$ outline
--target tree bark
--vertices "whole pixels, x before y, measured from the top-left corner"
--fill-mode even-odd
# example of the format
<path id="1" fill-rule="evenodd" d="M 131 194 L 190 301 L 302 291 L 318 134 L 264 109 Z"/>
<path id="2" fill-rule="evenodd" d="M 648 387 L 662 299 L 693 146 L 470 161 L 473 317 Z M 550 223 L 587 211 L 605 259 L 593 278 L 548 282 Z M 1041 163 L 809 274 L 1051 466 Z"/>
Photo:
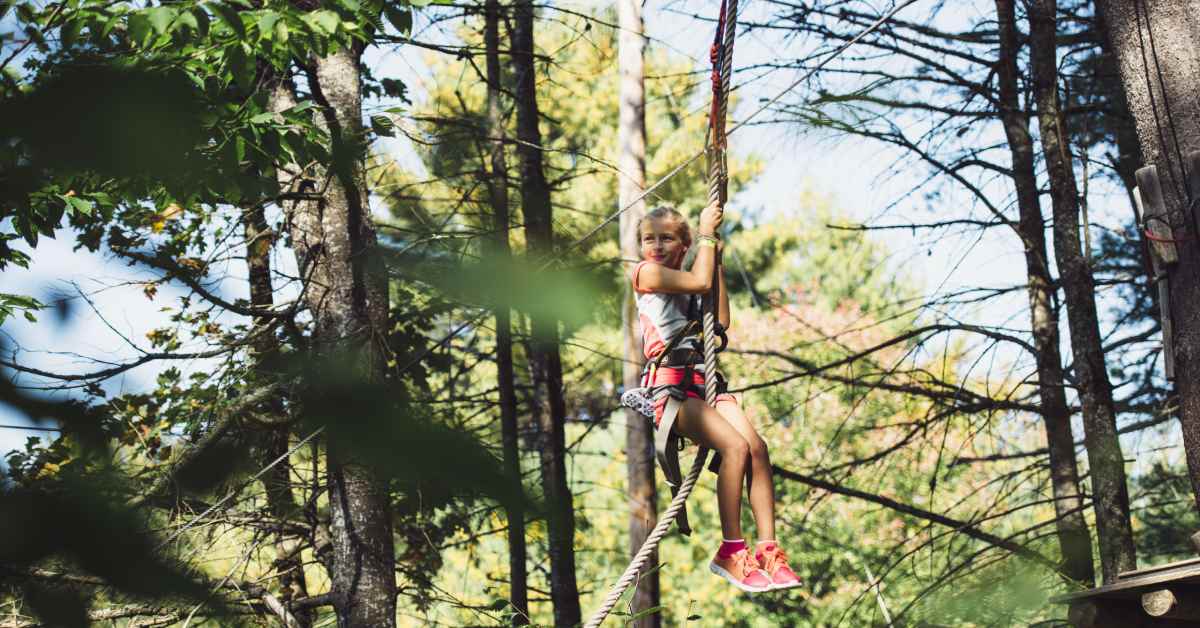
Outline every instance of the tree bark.
<path id="1" fill-rule="evenodd" d="M 298 201 L 288 210 L 293 246 L 305 285 L 304 298 L 315 320 L 316 353 L 322 356 L 354 356 L 354 367 L 363 378 L 377 381 L 385 375 L 386 357 L 377 341 L 387 326 L 387 280 L 375 251 L 376 235 L 369 214 L 360 148 L 363 137 L 359 48 L 339 50 L 312 62 L 306 70 L 310 90 L 319 107 L 317 122 L 329 132 L 332 142 L 332 161 L 327 170 L 300 173 L 294 164 L 280 171 L 281 187 L 288 191 L 321 192 L 320 201 Z M 322 557 L 329 569 L 338 624 L 343 627 L 389 627 L 395 625 L 395 564 L 387 480 L 374 470 L 354 460 L 353 454 L 330 443 L 326 450 L 330 514 L 330 554 Z M 273 109 L 280 111 L 296 104 L 286 81 L 272 90 Z"/>
<path id="2" fill-rule="evenodd" d="M 1036 350 L 1039 395 L 1048 448 L 1052 491 L 1055 498 L 1056 530 L 1063 561 L 1063 573 L 1072 579 L 1090 586 L 1095 580 L 1090 535 L 1084 519 L 1071 423 L 1071 415 L 1066 399 L 1060 351 L 1059 320 L 1053 305 L 1054 285 L 1049 269 L 1043 221 L 1034 166 L 1034 151 L 1029 129 L 1029 120 L 1019 103 L 1018 76 L 1018 34 L 1013 0 L 996 0 L 1000 47 L 997 71 L 1001 114 L 1012 159 L 1012 177 L 1016 191 L 1019 216 L 1017 230 L 1023 244 L 1027 269 L 1032 334 Z"/>
<path id="3" fill-rule="evenodd" d="M 618 0 L 619 42 L 618 66 L 620 78 L 618 145 L 619 209 L 629 208 L 620 216 L 619 237 L 621 256 L 626 262 L 638 260 L 640 254 L 637 226 L 645 211 L 645 203 L 641 201 L 630 207 L 634 200 L 644 192 L 646 177 L 646 146 L 643 23 L 640 0 Z M 627 487 L 630 512 L 629 527 L 630 557 L 636 555 L 656 523 L 658 518 L 652 427 L 638 411 L 625 408 L 626 431 Z M 622 305 L 623 357 L 622 379 L 625 390 L 639 386 L 643 360 L 643 350 L 631 284 L 626 280 Z M 657 569 L 647 574 L 644 569 L 633 594 L 631 609 L 634 613 L 660 605 L 659 573 Z M 656 628 L 662 624 L 662 614 L 655 613 L 632 622 L 636 628 Z M 657 550 L 645 564 L 652 569 L 659 561 Z"/>
<path id="4" fill-rule="evenodd" d="M 1058 75 L 1055 37 L 1057 0 L 1033 0 L 1029 6 L 1031 33 L 1031 58 L 1042 148 L 1049 178 L 1054 220 L 1054 248 L 1064 292 L 1076 375 L 1083 412 L 1085 439 L 1091 473 L 1103 582 L 1114 582 L 1120 572 L 1137 568 L 1129 516 L 1129 502 L 1123 458 L 1117 433 L 1114 406 L 1101 341 L 1094 295 L 1095 286 L 1088 258 L 1080 249 L 1078 196 L 1071 159 L 1064 135 L 1057 90 Z"/>
<path id="5" fill-rule="evenodd" d="M 505 152 L 506 127 L 500 103 L 502 75 L 499 58 L 499 0 L 487 0 L 485 7 L 485 39 L 488 94 L 488 123 L 490 142 L 490 175 L 488 183 L 493 216 L 494 235 L 491 254 L 506 266 L 511 259 L 509 240 L 510 223 L 507 168 Z M 511 327 L 511 310 L 503 304 L 495 309 L 496 335 L 496 357 L 502 433 L 503 463 L 516 495 L 521 493 L 521 473 Z M 528 602 L 524 510 L 518 499 L 505 506 L 508 528 L 510 601 L 513 608 L 512 625 L 525 625 L 530 622 Z"/>
<path id="6" fill-rule="evenodd" d="M 1169 270 L 1171 316 L 1175 330 L 1174 342 L 1176 383 L 1185 451 L 1195 500 L 1200 508 L 1200 281 L 1200 250 L 1194 212 L 1189 210 L 1189 199 L 1200 197 L 1200 189 L 1189 188 L 1180 157 L 1200 149 L 1200 105 L 1196 97 L 1196 78 L 1200 76 L 1200 0 L 1163 0 L 1135 2 L 1100 0 L 1098 4 L 1107 20 L 1108 37 L 1114 49 L 1128 106 L 1135 119 L 1138 140 L 1146 165 L 1157 165 L 1168 213 L 1172 218 L 1179 263 Z"/>
<path id="7" fill-rule="evenodd" d="M 298 540 L 286 538 L 283 523 L 297 510 L 291 486 L 291 464 L 286 458 L 274 467 L 261 480 L 271 516 L 280 522 L 275 531 L 276 557 L 272 567 L 279 574 L 278 582 L 283 602 L 308 597 L 304 572 L 298 549 Z M 267 223 L 263 206 L 258 204 L 244 209 L 242 218 L 245 241 L 250 303 L 257 310 L 268 310 L 273 304 L 274 298 L 270 259 L 274 234 Z M 279 341 L 271 334 L 260 334 L 253 346 L 253 362 L 256 375 L 266 384 L 274 384 L 276 367 L 279 359 Z M 287 425 L 264 428 L 259 435 L 259 462 L 265 467 L 288 452 L 291 430 Z M 282 396 L 274 396 L 265 403 L 265 413 L 272 417 L 283 417 L 285 413 Z M 304 628 L 312 625 L 312 610 L 304 609 L 293 615 L 297 625 Z M 271 324 L 271 319 L 259 316 L 254 318 L 255 328 L 262 329 Z"/>
<path id="8" fill-rule="evenodd" d="M 551 592 L 556 626 L 570 626 L 580 623 L 581 618 L 574 564 L 574 511 L 566 473 L 565 446 L 565 427 L 566 413 L 557 321 L 537 315 L 532 321 L 531 359 L 535 386 L 534 411 L 539 431 L 541 479 L 548 509 Z M 516 79 L 518 153 L 520 157 L 521 191 L 530 259 L 539 264 L 553 254 L 552 214 L 549 188 L 544 176 L 534 60 L 534 13 L 531 0 L 517 0 L 514 5 L 511 41 L 513 71 Z"/>

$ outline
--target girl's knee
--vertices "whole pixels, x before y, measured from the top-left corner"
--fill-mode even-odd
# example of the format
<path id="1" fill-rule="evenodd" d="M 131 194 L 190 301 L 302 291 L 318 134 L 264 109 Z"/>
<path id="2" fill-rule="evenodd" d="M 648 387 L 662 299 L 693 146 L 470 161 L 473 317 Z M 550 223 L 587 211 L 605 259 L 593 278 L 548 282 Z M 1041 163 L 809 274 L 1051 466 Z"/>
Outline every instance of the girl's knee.
<path id="1" fill-rule="evenodd" d="M 769 454 L 767 446 L 764 440 L 756 435 L 748 444 L 748 452 L 752 460 L 759 463 L 769 463 Z"/>
<path id="2" fill-rule="evenodd" d="M 744 438 L 738 437 L 730 440 L 720 451 L 722 458 L 732 461 L 745 463 L 750 461 L 751 457 L 751 446 Z"/>

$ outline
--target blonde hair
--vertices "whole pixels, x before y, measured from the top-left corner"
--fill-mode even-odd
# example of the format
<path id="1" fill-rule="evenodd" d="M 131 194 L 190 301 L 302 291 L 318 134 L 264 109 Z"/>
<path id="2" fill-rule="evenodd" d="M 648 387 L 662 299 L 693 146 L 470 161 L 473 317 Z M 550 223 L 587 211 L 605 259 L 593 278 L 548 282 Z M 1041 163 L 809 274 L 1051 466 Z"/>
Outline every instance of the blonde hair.
<path id="1" fill-rule="evenodd" d="M 692 242 L 690 227 L 686 218 L 677 210 L 673 207 L 669 206 L 659 206 L 652 209 L 638 221 L 636 237 L 639 243 L 641 239 L 641 230 L 646 222 L 653 219 L 672 219 L 676 224 L 680 238 L 685 245 L 689 247 Z"/>

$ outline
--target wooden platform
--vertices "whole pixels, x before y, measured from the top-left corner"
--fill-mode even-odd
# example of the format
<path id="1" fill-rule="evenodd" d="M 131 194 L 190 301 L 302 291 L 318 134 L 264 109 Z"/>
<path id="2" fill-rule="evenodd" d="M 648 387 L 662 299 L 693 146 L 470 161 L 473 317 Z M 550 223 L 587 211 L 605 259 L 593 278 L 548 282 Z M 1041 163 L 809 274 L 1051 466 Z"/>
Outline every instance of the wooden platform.
<path id="1" fill-rule="evenodd" d="M 1186 626 L 1200 627 L 1200 557 L 1120 574 L 1116 582 L 1091 589 L 1058 597 L 1054 602 L 1070 604 L 1069 620 L 1075 628 L 1182 628 Z"/>

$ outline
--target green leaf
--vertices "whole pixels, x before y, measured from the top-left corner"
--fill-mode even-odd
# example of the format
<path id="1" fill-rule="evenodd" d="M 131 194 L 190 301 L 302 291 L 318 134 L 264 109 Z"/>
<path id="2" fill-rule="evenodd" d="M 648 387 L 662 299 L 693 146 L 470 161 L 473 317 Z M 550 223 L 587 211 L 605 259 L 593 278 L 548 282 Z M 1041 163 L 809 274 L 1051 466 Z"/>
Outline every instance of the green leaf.
<path id="1" fill-rule="evenodd" d="M 663 612 L 667 607 L 661 605 L 659 606 L 649 607 L 638 612 L 629 617 L 629 621 L 638 619 Z"/>
<path id="2" fill-rule="evenodd" d="M 60 198 L 64 200 L 69 207 L 77 213 L 82 215 L 91 216 L 94 206 L 92 202 L 77 196 L 58 195 Z"/>
<path id="3" fill-rule="evenodd" d="M 269 111 L 253 115 L 249 120 L 249 124 L 262 124 L 273 120 L 276 113 Z"/>
<path id="4" fill-rule="evenodd" d="M 275 24 L 274 31 L 274 39 L 281 44 L 286 44 L 289 37 L 289 29 L 286 20 L 280 20 Z"/>
<path id="5" fill-rule="evenodd" d="M 328 35 L 334 34 L 341 21 L 341 19 L 336 12 L 326 9 L 322 9 L 305 15 L 303 19 L 311 26 L 313 30 L 321 34 Z"/>
<path id="6" fill-rule="evenodd" d="M 169 32 L 176 15 L 177 11 L 174 7 L 168 6 L 158 6 L 149 9 L 145 12 L 150 24 L 154 30 L 156 34 L 165 34 Z"/>
<path id="7" fill-rule="evenodd" d="M 234 81 L 239 87 L 249 90 L 253 85 L 255 69 L 255 64 L 253 58 L 249 57 L 242 44 L 235 44 L 229 48 L 226 54 L 226 61 L 230 72 Z"/>
<path id="8" fill-rule="evenodd" d="M 390 117 L 383 115 L 375 115 L 370 118 L 372 128 L 377 135 L 388 137 L 393 137 L 395 134 L 394 127 L 394 123 Z"/>
<path id="9" fill-rule="evenodd" d="M 423 7 L 427 6 L 431 4 L 431 0 L 410 0 L 410 4 L 415 7 Z"/>
<path id="10" fill-rule="evenodd" d="M 238 36 L 243 38 L 246 36 L 245 27 L 243 23 L 242 18 L 238 10 L 227 4 L 218 2 L 211 5 L 221 18 Z"/>
<path id="11" fill-rule="evenodd" d="M 380 82 L 384 92 L 388 97 L 397 98 L 408 104 L 412 104 L 407 95 L 407 86 L 400 80 L 388 78 L 383 78 Z"/>
<path id="12" fill-rule="evenodd" d="M 77 40 L 83 25 L 82 21 L 77 19 L 70 19 L 63 24 L 60 30 L 60 39 L 61 45 L 65 48 L 71 48 Z"/>
<path id="13" fill-rule="evenodd" d="M 45 308 L 44 304 L 29 296 L 5 293 L 0 293 L 0 325 L 4 322 L 7 317 L 16 311 L 22 311 L 25 318 L 31 322 L 36 322 L 36 317 L 33 312 Z"/>
<path id="14" fill-rule="evenodd" d="M 198 20 L 194 12 L 190 11 L 183 11 L 178 14 L 176 18 L 179 26 L 187 28 L 194 32 L 199 32 L 199 25 Z"/>
<path id="15" fill-rule="evenodd" d="M 198 35 L 202 38 L 207 37 L 210 29 L 210 19 L 208 14 L 200 5 L 192 9 L 192 11 L 197 24 L 197 29 Z"/>
<path id="16" fill-rule="evenodd" d="M 145 46 L 152 31 L 152 28 L 148 16 L 143 12 L 129 14 L 127 27 L 130 40 L 138 46 Z"/>
<path id="17" fill-rule="evenodd" d="M 412 24 L 412 14 L 409 9 L 397 6 L 390 2 L 385 5 L 385 14 L 388 20 L 399 33 L 403 35 L 407 35 L 411 32 Z"/>
<path id="18" fill-rule="evenodd" d="M 264 11 L 259 18 L 257 24 L 260 38 L 265 38 L 270 37 L 276 24 L 282 17 L 278 12 L 272 11 Z"/>

